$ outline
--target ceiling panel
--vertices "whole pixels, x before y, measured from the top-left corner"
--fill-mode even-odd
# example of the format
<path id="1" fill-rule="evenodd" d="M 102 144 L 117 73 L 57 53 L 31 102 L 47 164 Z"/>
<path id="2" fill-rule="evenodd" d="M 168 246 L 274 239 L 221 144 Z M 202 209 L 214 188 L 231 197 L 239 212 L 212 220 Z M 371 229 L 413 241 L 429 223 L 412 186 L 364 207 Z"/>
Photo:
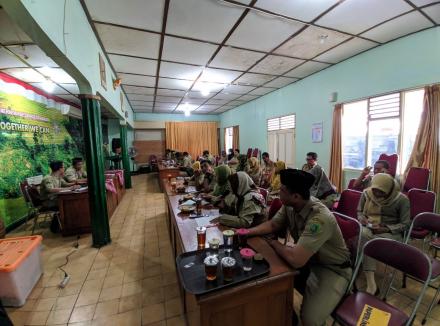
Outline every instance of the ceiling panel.
<path id="1" fill-rule="evenodd" d="M 279 56 L 269 55 L 261 61 L 254 67 L 251 70 L 251 72 L 257 72 L 269 74 L 276 74 L 281 75 L 303 62 L 304 60 L 290 58 Z"/>
<path id="2" fill-rule="evenodd" d="M 181 102 L 184 103 L 188 103 L 190 105 L 194 105 L 198 106 L 205 102 L 208 99 L 204 98 L 197 98 L 185 97 L 185 99 Z"/>
<path id="3" fill-rule="evenodd" d="M 231 100 L 236 99 L 242 95 L 230 93 L 227 92 L 227 87 L 225 90 L 219 93 L 212 98 L 215 99 L 222 99 Z"/>
<path id="4" fill-rule="evenodd" d="M 156 34 L 112 26 L 100 24 L 95 24 L 97 31 L 107 52 L 111 53 L 124 54 L 149 58 L 153 59 L 157 59 L 159 49 L 160 35 Z"/>
<path id="5" fill-rule="evenodd" d="M 211 112 L 216 110 L 221 107 L 218 105 L 203 105 L 198 108 L 197 108 L 195 112 Z"/>
<path id="6" fill-rule="evenodd" d="M 76 97 L 72 95 L 56 95 L 59 97 L 72 102 L 76 104 L 80 105 L 80 100 Z"/>
<path id="7" fill-rule="evenodd" d="M 247 101 L 251 101 L 261 96 L 257 95 L 252 95 L 246 94 L 239 98 L 241 100 Z"/>
<path id="8" fill-rule="evenodd" d="M 353 38 L 353 39 L 342 44 L 326 52 L 315 58 L 316 60 L 333 63 L 336 63 L 371 48 L 377 45 L 377 44 L 369 41 L 357 38 Z"/>
<path id="9" fill-rule="evenodd" d="M 244 94 L 254 89 L 256 87 L 251 86 L 239 85 L 231 85 L 227 88 L 227 92 L 229 92 L 235 94 Z"/>
<path id="10" fill-rule="evenodd" d="M 230 105 L 227 105 L 223 106 L 216 110 L 215 112 L 218 113 L 224 112 L 232 109 L 236 107 L 237 106 Z"/>
<path id="11" fill-rule="evenodd" d="M 43 82 L 46 80 L 45 79 L 42 75 L 35 71 L 31 68 L 13 68 L 9 69 L 4 69 L 2 70 L 3 72 L 12 76 L 25 82 L 31 83 L 36 82 Z"/>
<path id="12" fill-rule="evenodd" d="M 221 106 L 222 105 L 223 105 L 231 101 L 232 100 L 226 99 L 210 99 L 210 100 L 206 102 L 206 104 L 217 105 Z"/>
<path id="13" fill-rule="evenodd" d="M 333 5 L 339 1 L 337 0 L 321 0 L 317 1 L 303 0 L 288 1 L 284 0 L 259 0 L 255 6 L 256 7 L 268 10 L 275 13 L 301 20 L 306 21 L 311 21 Z"/>
<path id="14" fill-rule="evenodd" d="M 157 64 L 157 60 L 142 59 L 136 58 L 117 55 L 109 55 L 110 60 L 117 72 L 135 73 L 139 74 L 152 75 L 156 75 Z"/>
<path id="15" fill-rule="evenodd" d="M 129 100 L 132 105 L 145 106 L 143 105 L 148 106 L 152 106 L 154 102 L 155 101 L 147 101 L 137 100 L 133 100 L 129 99 Z"/>
<path id="16" fill-rule="evenodd" d="M 281 43 L 305 25 L 296 22 L 280 19 L 275 19 L 268 15 L 256 12 L 249 12 L 228 40 L 227 44 L 250 49 L 265 51 L 270 51 L 275 48 Z"/>
<path id="17" fill-rule="evenodd" d="M 179 103 L 182 98 L 182 97 L 164 96 L 156 96 L 156 102 L 169 103 Z"/>
<path id="18" fill-rule="evenodd" d="M 51 93 L 51 94 L 56 95 L 69 95 L 70 93 L 62 88 L 56 85 L 55 85 L 54 89 Z M 39 89 L 44 91 L 44 88 L 42 83 L 29 83 L 33 86 Z"/>
<path id="19" fill-rule="evenodd" d="M 186 65 L 167 62 L 162 62 L 161 65 L 159 75 L 163 77 L 168 77 L 180 79 L 190 80 L 194 80 L 198 77 L 201 72 L 203 68 L 200 66 Z"/>
<path id="20" fill-rule="evenodd" d="M 440 2 L 439 4 L 428 7 L 422 10 L 424 12 L 438 24 L 440 24 Z"/>
<path id="21" fill-rule="evenodd" d="M 265 55 L 262 53 L 249 51 L 237 49 L 229 47 L 222 47 L 222 48 L 211 63 L 210 66 L 215 67 L 229 69 L 234 69 L 244 71 L 251 67 L 251 66 Z"/>
<path id="22" fill-rule="evenodd" d="M 192 98 L 201 98 L 205 99 L 210 98 L 208 97 L 212 96 L 212 94 L 208 95 L 202 95 L 200 91 L 189 91 L 186 96 Z"/>
<path id="23" fill-rule="evenodd" d="M 318 62 L 309 61 L 301 65 L 284 75 L 290 77 L 303 78 L 315 72 L 323 69 L 331 65 L 327 64 L 326 64 Z"/>
<path id="24" fill-rule="evenodd" d="M 122 87 L 127 94 L 130 93 L 135 94 L 154 95 L 154 88 L 141 87 L 137 86 L 122 85 Z"/>
<path id="25" fill-rule="evenodd" d="M 310 26 L 292 39 L 277 49 L 275 53 L 301 58 L 310 59 L 317 55 L 349 38 L 346 34 L 336 32 L 326 29 Z"/>
<path id="26" fill-rule="evenodd" d="M 165 88 L 173 89 L 188 90 L 190 86 L 191 86 L 193 82 L 192 81 L 180 80 L 174 79 L 164 78 L 160 77 L 159 80 L 158 87 Z"/>
<path id="27" fill-rule="evenodd" d="M 169 10 L 166 31 L 167 33 L 195 38 L 202 40 L 220 43 L 225 37 L 229 31 L 238 19 L 244 10 L 233 6 L 222 4 L 217 1 L 195 0 L 171 0 Z"/>
<path id="28" fill-rule="evenodd" d="M 21 61 L 8 51 L 0 47 L 0 69 L 9 68 L 16 68 L 23 67 L 23 68 L 27 67 L 27 65 Z"/>
<path id="29" fill-rule="evenodd" d="M 157 91 L 157 95 L 170 96 L 182 97 L 185 95 L 185 91 L 184 90 L 180 90 L 164 89 L 158 88 Z"/>
<path id="30" fill-rule="evenodd" d="M 5 45 L 12 44 L 17 44 L 30 43 L 34 42 L 18 27 L 18 25 L 13 22 L 9 17 L 4 10 L 0 8 L 0 43 Z"/>
<path id="31" fill-rule="evenodd" d="M 128 1 L 112 0 L 85 0 L 88 9 L 93 20 L 107 22 L 155 31 L 160 32 L 162 27 L 162 21 L 164 5 L 164 0 L 132 0 Z"/>
<path id="32" fill-rule="evenodd" d="M 430 4 L 437 2 L 439 1 L 437 0 L 411 0 L 412 3 L 418 6 L 422 6 Z"/>
<path id="33" fill-rule="evenodd" d="M 128 94 L 127 96 L 130 101 L 154 101 L 154 95 L 148 95 L 132 94 Z"/>
<path id="34" fill-rule="evenodd" d="M 172 37 L 166 36 L 164 40 L 164 45 L 163 49 L 162 58 L 164 60 L 174 61 L 182 63 L 187 63 L 205 66 L 208 61 L 217 48 L 217 46 L 211 44 Z"/>
<path id="35" fill-rule="evenodd" d="M 239 106 L 247 102 L 243 100 L 234 100 L 230 102 L 229 101 L 228 105 Z"/>
<path id="36" fill-rule="evenodd" d="M 264 85 L 266 87 L 273 87 L 280 88 L 292 83 L 299 79 L 296 78 L 280 77 L 279 77 Z"/>
<path id="37" fill-rule="evenodd" d="M 118 77 L 122 79 L 122 84 L 129 85 L 139 86 L 143 86 L 154 87 L 156 78 L 155 77 L 138 75 L 120 73 L 119 72 Z"/>
<path id="38" fill-rule="evenodd" d="M 199 81 L 213 82 L 228 83 L 229 83 L 236 79 L 241 73 L 241 72 L 226 70 L 216 69 L 206 68 L 203 72 L 202 76 L 199 79 Z"/>
<path id="39" fill-rule="evenodd" d="M 21 46 L 20 44 L 15 46 L 9 46 L 8 48 L 22 59 L 26 59 L 27 63 L 35 67 L 45 67 L 43 66 L 52 67 L 58 67 L 58 65 L 50 58 L 36 45 L 27 45 Z"/>
<path id="40" fill-rule="evenodd" d="M 199 91 L 206 90 L 210 92 L 217 92 L 225 88 L 226 84 L 213 83 L 207 82 L 198 82 L 194 85 L 193 90 L 195 91 Z"/>
<path id="41" fill-rule="evenodd" d="M 370 0 L 366 1 L 347 1 L 343 2 L 334 9 L 325 15 L 316 22 L 319 25 L 333 28 L 355 34 L 357 34 L 381 22 L 413 9 L 411 6 L 404 1 L 400 0 L 387 0 L 385 6 L 383 0 Z"/>
<path id="42" fill-rule="evenodd" d="M 150 108 L 134 108 L 135 113 L 151 113 L 153 112 L 152 110 L 154 109 Z"/>
<path id="43" fill-rule="evenodd" d="M 259 96 L 264 95 L 273 91 L 277 89 L 275 88 L 271 88 L 259 87 L 261 88 L 256 88 L 256 89 L 248 93 L 250 94 L 247 95 L 257 95 Z"/>
<path id="44" fill-rule="evenodd" d="M 381 25 L 361 35 L 376 41 L 382 42 L 386 42 L 399 37 L 425 28 L 432 27 L 433 25 L 428 19 L 418 12 L 414 12 L 407 14 L 388 22 Z"/>
<path id="45" fill-rule="evenodd" d="M 60 68 L 53 68 L 44 67 L 40 68 L 35 68 L 45 76 L 51 79 L 53 82 L 58 83 L 75 83 L 75 80 L 62 69 Z"/>
<path id="46" fill-rule="evenodd" d="M 76 83 L 60 83 L 60 86 L 64 87 L 66 89 L 70 92 L 74 94 L 79 94 L 79 89 Z"/>
<path id="47" fill-rule="evenodd" d="M 259 74 L 251 73 L 246 73 L 237 80 L 236 82 L 243 85 L 249 85 L 260 86 L 266 83 L 275 78 L 275 76 Z"/>

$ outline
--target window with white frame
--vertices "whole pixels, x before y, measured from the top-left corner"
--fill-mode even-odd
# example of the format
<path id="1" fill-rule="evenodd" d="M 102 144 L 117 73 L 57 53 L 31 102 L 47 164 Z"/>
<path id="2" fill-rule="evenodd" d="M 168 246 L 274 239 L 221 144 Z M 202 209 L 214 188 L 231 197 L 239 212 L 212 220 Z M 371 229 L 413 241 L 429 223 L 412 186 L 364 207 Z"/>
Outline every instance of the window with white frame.
<path id="1" fill-rule="evenodd" d="M 342 132 L 343 168 L 361 169 L 368 165 L 372 167 L 382 153 L 392 154 L 396 152 L 399 156 L 398 172 L 402 173 L 406 166 L 416 137 L 423 106 L 424 89 L 409 90 L 349 103 L 343 105 Z"/>
<path id="2" fill-rule="evenodd" d="M 288 116 L 284 116 L 270 119 L 267 120 L 267 131 L 273 131 L 287 129 L 291 129 L 295 128 L 295 115 L 286 115 Z"/>
<path id="3" fill-rule="evenodd" d="M 225 129 L 225 140 L 224 138 L 225 150 L 227 151 L 232 148 L 233 148 L 233 127 L 228 127 L 226 128 Z"/>

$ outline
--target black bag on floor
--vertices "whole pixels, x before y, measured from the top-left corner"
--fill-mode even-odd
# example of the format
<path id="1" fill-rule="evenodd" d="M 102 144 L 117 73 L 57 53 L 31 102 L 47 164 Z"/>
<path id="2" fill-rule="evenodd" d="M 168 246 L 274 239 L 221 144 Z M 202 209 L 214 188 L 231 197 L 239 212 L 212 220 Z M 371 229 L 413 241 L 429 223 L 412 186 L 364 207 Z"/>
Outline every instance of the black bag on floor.
<path id="1" fill-rule="evenodd" d="M 11 320 L 10 320 L 2 303 L 0 299 L 0 325 L 5 326 L 13 326 L 13 324 Z"/>

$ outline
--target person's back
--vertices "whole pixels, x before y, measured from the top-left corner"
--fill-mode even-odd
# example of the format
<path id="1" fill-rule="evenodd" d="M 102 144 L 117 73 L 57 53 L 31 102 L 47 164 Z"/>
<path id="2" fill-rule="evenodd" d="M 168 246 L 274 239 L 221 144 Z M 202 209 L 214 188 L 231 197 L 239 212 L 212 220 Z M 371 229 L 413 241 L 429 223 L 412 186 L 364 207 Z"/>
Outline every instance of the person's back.
<path id="1" fill-rule="evenodd" d="M 315 177 L 315 182 L 310 190 L 311 195 L 317 198 L 323 202 L 328 208 L 331 208 L 334 202 L 336 201 L 337 197 L 336 187 L 332 184 L 322 167 L 319 164 L 315 164 L 315 166 L 307 172 L 311 174 Z"/>

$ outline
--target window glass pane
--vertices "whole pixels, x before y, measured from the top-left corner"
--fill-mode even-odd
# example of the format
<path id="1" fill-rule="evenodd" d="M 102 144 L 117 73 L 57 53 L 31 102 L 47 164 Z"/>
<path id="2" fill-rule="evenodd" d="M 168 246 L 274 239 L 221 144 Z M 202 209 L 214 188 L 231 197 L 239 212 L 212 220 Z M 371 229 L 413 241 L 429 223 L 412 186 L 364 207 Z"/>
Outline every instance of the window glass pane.
<path id="1" fill-rule="evenodd" d="M 280 128 L 280 118 L 274 118 L 272 119 L 268 119 L 267 122 L 267 130 L 270 131 L 279 130 Z"/>
<path id="2" fill-rule="evenodd" d="M 225 143 L 225 148 L 227 152 L 230 148 L 232 148 L 233 144 L 233 139 L 232 141 L 233 135 L 233 127 L 228 127 L 230 128 L 226 128 Z"/>
<path id="3" fill-rule="evenodd" d="M 291 129 L 295 128 L 295 115 L 287 115 L 289 116 L 284 116 L 280 118 L 280 129 Z"/>
<path id="4" fill-rule="evenodd" d="M 401 170 L 404 170 L 409 159 L 418 130 L 419 125 L 423 107 L 424 89 L 419 90 L 411 91 L 404 93 L 403 120 L 402 154 L 401 152 L 402 161 L 402 165 Z"/>
<path id="5" fill-rule="evenodd" d="M 374 120 L 369 122 L 368 157 L 368 165 L 373 166 L 374 164 L 382 153 L 390 154 L 397 153 L 398 148 L 398 144 L 400 125 L 400 118 L 392 118 L 394 119 Z"/>
<path id="6" fill-rule="evenodd" d="M 343 168 L 349 168 L 362 169 L 365 165 L 365 152 L 367 128 L 367 102 L 366 100 L 343 105 L 342 132 Z"/>

